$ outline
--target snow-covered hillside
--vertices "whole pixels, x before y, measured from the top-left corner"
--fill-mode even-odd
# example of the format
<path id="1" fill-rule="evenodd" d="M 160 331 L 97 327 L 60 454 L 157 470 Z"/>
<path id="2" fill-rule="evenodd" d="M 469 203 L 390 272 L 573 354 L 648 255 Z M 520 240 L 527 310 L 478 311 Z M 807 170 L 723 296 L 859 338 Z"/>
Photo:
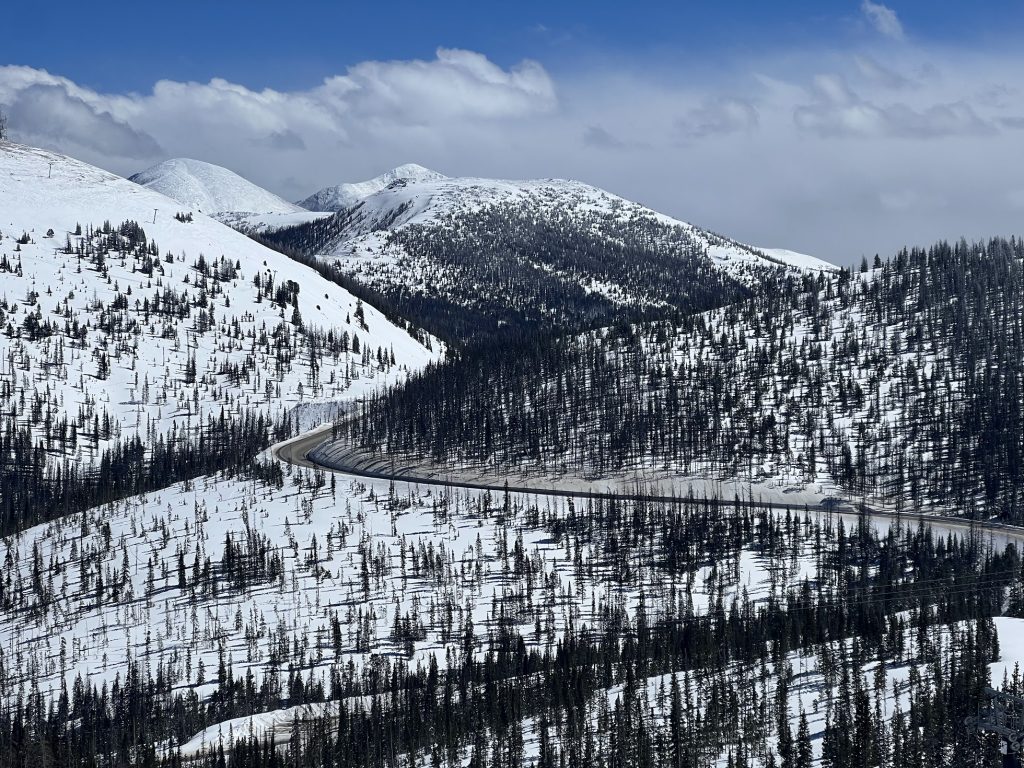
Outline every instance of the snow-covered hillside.
<path id="1" fill-rule="evenodd" d="M 223 167 L 191 158 L 175 158 L 160 163 L 148 169 L 131 176 L 129 180 L 169 197 L 189 209 L 209 215 L 237 212 L 265 214 L 289 214 L 299 212 L 300 208 Z"/>
<path id="2" fill-rule="evenodd" d="M 429 178 L 397 181 L 332 216 L 270 234 L 278 244 L 318 256 L 377 291 L 423 325 L 453 340 L 526 328 L 553 326 L 563 329 L 613 323 L 654 313 L 700 310 L 728 303 L 763 284 L 768 273 L 836 270 L 824 261 L 783 251 L 764 252 L 672 218 L 583 183 L 556 179 L 513 181 L 471 178 Z"/>
<path id="3" fill-rule="evenodd" d="M 958 755 L 979 741 L 963 727 L 983 683 L 1002 677 L 1016 659 L 1024 597 L 1016 528 L 995 530 L 986 546 L 972 526 L 831 514 L 792 494 L 787 509 L 764 507 L 747 491 L 704 502 L 677 483 L 672 498 L 574 497 L 363 479 L 263 459 L 157 479 L 135 495 L 110 493 L 95 457 L 134 434 L 147 446 L 189 443 L 211 422 L 301 409 L 319 415 L 438 359 L 444 347 L 418 329 L 402 327 L 338 286 L 322 263 L 305 267 L 181 203 L 65 156 L 0 143 L 0 607 L 0 765 L 330 766 L 536 768 L 565 765 L 668 766 L 846 766 L 834 756 L 864 753 L 871 765 L 938 765 L 931 744 Z M 993 328 L 961 340 L 969 371 L 1007 370 L 1019 382 L 1020 343 L 974 363 L 974 353 L 993 338 L 1023 339 L 1019 326 L 985 321 L 1024 316 L 1018 249 L 989 277 L 1007 291 L 931 290 L 919 274 L 972 275 L 988 262 L 977 254 L 943 262 L 940 251 L 857 276 L 806 276 L 827 266 L 795 253 L 754 250 L 572 182 L 432 181 L 393 184 L 337 217 L 354 263 L 376 259 L 396 285 L 443 292 L 488 316 L 487 296 L 548 313 L 602 309 L 585 296 L 634 309 L 671 305 L 672 294 L 719 309 L 652 323 L 619 324 L 586 333 L 585 356 L 508 356 L 537 382 L 491 359 L 446 381 L 446 370 L 474 362 L 473 348 L 405 390 L 425 406 L 407 423 L 396 399 L 375 447 L 419 440 L 444 457 L 477 440 L 483 450 L 512 446 L 503 459 L 483 453 L 489 470 L 523 459 L 572 470 L 572 462 L 648 460 L 672 471 L 688 460 L 742 464 L 743 477 L 849 469 L 866 495 L 878 434 L 855 429 L 855 421 L 919 430 L 930 440 L 898 446 L 912 476 L 924 451 L 945 450 L 922 417 L 950 408 L 937 433 L 960 436 L 957 454 L 986 441 L 999 449 L 970 460 L 983 467 L 1005 454 L 998 426 L 1019 442 L 1020 421 L 1011 405 L 978 438 L 949 428 L 962 412 L 932 396 L 946 379 L 934 352 L 952 329 Z M 92 471 L 40 521 L 23 514 L 26 495 L 61 483 L 29 472 L 36 461 L 64 472 L 90 463 Z M 859 438 L 847 460 L 821 424 Z M 991 387 L 988 402 L 1017 403 L 1016 389 Z M 894 310 L 910 306 L 931 325 L 913 324 Z M 394 451 L 382 460 L 400 474 L 405 462 Z M 940 317 L 955 304 L 963 323 Z M 722 307 L 737 292 L 753 299 Z"/>
<path id="4" fill-rule="evenodd" d="M 13 144 L 0 144 L 0 329 L 0 408 L 44 440 L 48 449 L 87 461 L 123 437 L 138 433 L 145 442 L 172 429 L 187 435 L 209 415 L 253 413 L 279 416 L 300 403 L 326 403 L 355 396 L 395 379 L 439 356 L 376 311 L 314 271 L 161 194 L 65 156 Z"/>
<path id="5" fill-rule="evenodd" d="M 214 214 L 213 218 L 244 234 L 251 235 L 263 235 L 282 229 L 293 227 L 311 222 L 331 216 L 331 212 L 320 212 L 300 210 L 296 212 L 283 213 L 223 212 Z"/>
<path id="6" fill-rule="evenodd" d="M 872 536 L 885 543 L 889 522 L 860 530 L 831 516 L 679 502 L 666 506 L 402 487 L 293 469 L 285 485 L 207 478 L 126 500 L 32 529 L 0 543 L 6 567 L 0 576 L 0 692 L 11 698 L 34 686 L 48 703 L 81 681 L 100 690 L 141 672 L 161 679 L 167 693 L 221 702 L 208 710 L 208 722 L 159 743 L 169 752 L 180 744 L 185 757 L 253 735 L 286 743 L 295 717 L 338 716 L 338 706 L 368 705 L 385 683 L 409 669 L 440 678 L 465 668 L 464 656 L 481 664 L 502 656 L 518 658 L 528 671 L 527 654 L 568 654 L 575 643 L 651 635 L 634 653 L 660 659 L 642 664 L 639 689 L 611 663 L 579 703 L 595 721 L 621 700 L 653 729 L 669 717 L 665 688 L 683 684 L 688 717 L 716 724 L 717 704 L 705 691 L 714 684 L 756 713 L 748 697 L 775 701 L 795 733 L 804 711 L 814 725 L 814 752 L 820 755 L 827 713 L 841 704 L 842 686 L 830 660 L 861 643 L 829 623 L 847 574 L 837 554 Z M 926 672 L 948 642 L 949 628 L 891 621 L 891 630 L 863 642 L 892 645 L 880 663 L 871 646 L 851 673 L 888 720 L 897 707 L 906 710 L 915 692 L 902 682 Z M 804 642 L 779 643 L 782 655 L 767 656 L 768 643 L 748 640 L 742 630 L 766 631 L 764 612 L 805 609 L 813 617 L 819 601 L 822 619 L 798 624 Z M 910 572 L 911 545 L 929 552 L 949 531 L 894 525 L 886 552 Z M 672 657 L 687 640 L 671 633 L 681 623 L 697 637 L 714 631 L 725 667 Z M 523 710 L 511 716 L 523 731 L 526 755 L 512 765 L 528 766 L 540 740 L 537 712 Z M 891 611 L 919 600 L 923 591 L 912 580 L 889 587 Z M 725 766 L 735 733 L 718 738 L 704 765 Z M 954 550 L 943 565 L 963 570 L 973 556 Z M 755 730 L 762 741 L 777 727 L 773 718 Z M 509 680 L 515 686 L 532 686 L 534 674 Z M 235 686 L 244 686 L 250 701 L 233 701 Z M 588 657 L 582 670 L 603 668 Z M 876 687 L 875 666 L 886 672 Z M 780 678 L 792 687 L 777 694 Z M 378 706 L 395 693 L 379 693 Z"/>
<path id="7" fill-rule="evenodd" d="M 408 183 L 437 181 L 444 180 L 446 176 L 416 164 L 403 164 L 374 178 L 362 182 L 344 183 L 324 188 L 298 203 L 301 207 L 310 211 L 338 211 L 353 206 L 368 197 L 382 191 L 397 181 Z"/>
<path id="8" fill-rule="evenodd" d="M 520 209 L 541 212 L 563 211 L 579 219 L 595 219 L 596 227 L 607 221 L 624 222 L 642 220 L 663 230 L 661 237 L 691 242 L 706 250 L 717 266 L 735 276 L 743 278 L 749 266 L 783 265 L 794 269 L 816 271 L 837 271 L 836 266 L 817 258 L 779 249 L 764 250 L 741 244 L 581 182 L 553 179 L 516 181 L 475 178 L 447 178 L 437 175 L 405 179 L 403 183 L 386 185 L 371 194 L 360 196 L 361 206 L 351 217 L 344 217 L 345 226 L 337 231 L 333 242 L 327 244 L 324 253 L 349 262 L 361 273 L 367 272 L 366 262 L 382 265 L 393 264 L 407 256 L 387 242 L 388 232 L 412 226 L 445 228 L 458 218 L 489 208 Z M 329 205 L 315 210 L 330 210 Z"/>

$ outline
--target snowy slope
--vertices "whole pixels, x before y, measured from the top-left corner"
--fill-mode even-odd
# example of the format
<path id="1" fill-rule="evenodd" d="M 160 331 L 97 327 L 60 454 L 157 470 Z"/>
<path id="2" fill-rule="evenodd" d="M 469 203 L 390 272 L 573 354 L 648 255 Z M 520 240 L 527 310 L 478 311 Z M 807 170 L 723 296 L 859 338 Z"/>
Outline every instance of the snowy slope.
<path id="1" fill-rule="evenodd" d="M 701 615 L 742 595 L 758 601 L 781 600 L 807 580 L 829 590 L 838 580 L 826 557 L 815 556 L 815 540 L 837 540 L 836 519 L 814 514 L 794 528 L 795 555 L 791 558 L 768 546 L 764 526 L 748 526 L 727 554 L 686 574 L 674 573 L 657 558 L 623 572 L 605 550 L 603 537 L 572 548 L 539 522 L 540 509 L 553 521 L 575 514 L 569 500 L 513 495 L 507 500 L 471 493 L 456 493 L 340 477 L 335 487 L 296 468 L 284 489 L 246 480 L 206 478 L 94 509 L 85 515 L 36 527 L 0 542 L 0 553 L 10 565 L 0 575 L 9 604 L 0 606 L 0 648 L 6 656 L 0 679 L 11 695 L 34 682 L 48 701 L 59 696 L 62 679 L 70 691 L 79 675 L 98 687 L 124 678 L 130 660 L 159 668 L 177 690 L 193 690 L 202 698 L 217 690 L 218 661 L 226 659 L 234 679 L 277 677 L 284 690 L 293 668 L 329 692 L 331 676 L 397 660 L 426 665 L 432 657 L 443 670 L 466 641 L 460 629 L 470 618 L 475 628 L 474 651 L 479 658 L 494 649 L 488 633 L 501 626 L 521 634 L 530 649 L 554 648 L 570 624 L 608 631 L 615 609 L 634 610 L 643 599 L 650 622 L 686 611 Z M 337 713 L 338 699 L 227 719 L 182 742 L 182 755 L 189 756 L 248 735 L 286 741 L 293 718 Z M 220 570 L 229 536 L 235 547 L 264 536 L 282 565 L 278 575 L 251 577 L 243 589 Z M 792 714 L 816 712 L 835 676 L 826 677 L 826 660 L 808 651 L 789 656 L 800 677 L 793 685 Z M 904 677 L 915 660 L 911 625 L 902 663 L 891 665 L 892 677 Z M 737 684 L 748 687 L 765 678 L 740 669 Z M 104 599 L 96 601 L 97 573 L 106 573 Z M 653 692 L 644 713 L 664 716 Z M 395 636 L 400 620 L 409 620 L 410 636 Z M 626 693 L 618 686 L 608 690 L 609 702 Z M 577 499 L 579 508 L 590 513 L 592 504 Z M 876 528 L 883 533 L 891 523 L 876 520 Z M 12 588 L 41 582 L 39 590 Z M 937 527 L 938 536 L 958 534 Z"/>
<path id="2" fill-rule="evenodd" d="M 298 203 L 300 207 L 312 211 L 338 211 L 356 204 L 362 200 L 385 189 L 395 182 L 400 181 L 408 183 L 438 181 L 447 178 L 441 174 L 416 164 L 403 164 L 374 178 L 363 182 L 345 183 L 324 188 Z"/>
<path id="3" fill-rule="evenodd" d="M 419 324 L 452 341 L 538 328 L 574 329 L 666 313 L 699 311 L 735 301 L 748 290 L 757 290 L 778 272 L 833 271 L 837 268 L 819 259 L 780 251 L 765 252 L 660 213 L 581 182 L 553 179 L 517 181 L 470 178 L 436 178 L 395 182 L 331 217 L 273 231 L 270 238 L 282 246 L 317 256 L 375 290 Z"/>
<path id="4" fill-rule="evenodd" d="M 837 271 L 836 266 L 810 255 L 805 254 L 786 249 L 770 248 L 754 248 L 770 259 L 774 260 L 800 268 L 813 271 Z"/>
<path id="5" fill-rule="evenodd" d="M 536 209 L 543 212 L 561 209 L 580 218 L 591 217 L 620 222 L 642 220 L 654 225 L 669 239 L 685 239 L 705 248 L 717 266 L 736 277 L 742 277 L 749 267 L 780 265 L 797 270 L 836 271 L 836 266 L 817 258 L 779 249 L 764 250 L 744 245 L 660 213 L 595 187 L 577 181 L 554 179 L 516 181 L 473 178 L 440 178 L 407 181 L 383 188 L 365 198 L 352 222 L 337 234 L 336 241 L 326 253 L 348 262 L 359 271 L 358 263 L 367 261 L 382 264 L 400 259 L 402 255 L 387 248 L 387 232 L 415 225 L 444 228 L 453 219 L 491 207 Z"/>
<path id="6" fill-rule="evenodd" d="M 129 180 L 162 194 L 178 202 L 187 209 L 209 215 L 226 212 L 240 212 L 286 214 L 298 212 L 300 208 L 223 167 L 190 158 L 176 158 L 165 161 L 132 176 Z"/>
<path id="7" fill-rule="evenodd" d="M 39 431 L 54 418 L 67 417 L 82 431 L 109 418 L 112 428 L 94 442 L 81 440 L 71 450 L 86 462 L 111 443 L 136 432 L 145 437 L 193 427 L 208 414 L 253 412 L 280 415 L 301 403 L 328 403 L 353 397 L 425 365 L 437 355 L 370 306 L 363 307 L 351 294 L 313 271 L 197 212 L 190 222 L 175 219 L 181 204 L 154 191 L 65 156 L 14 144 L 0 146 L 0 328 L 1 408 Z M 143 228 L 146 245 L 129 245 L 122 224 L 130 220 Z M 25 408 L 25 398 L 42 400 L 38 408 Z"/>
<path id="8" fill-rule="evenodd" d="M 300 210 L 296 212 L 284 213 L 266 212 L 268 213 L 227 211 L 214 214 L 214 218 L 236 230 L 245 234 L 259 235 L 307 223 L 331 216 L 331 212 L 325 211 L 321 212 Z"/>
<path id="9" fill-rule="evenodd" d="M 392 184 L 335 217 L 333 225 L 323 222 L 315 249 L 324 256 L 380 290 L 407 286 L 414 290 L 443 292 L 442 279 L 452 279 L 452 270 L 428 257 L 410 252 L 392 234 L 413 228 L 442 235 L 469 217 L 494 210 L 509 218 L 522 217 L 561 222 L 613 243 L 621 240 L 623 228 L 644 229 L 651 248 L 662 253 L 697 250 L 706 253 L 713 268 L 745 284 L 755 286 L 762 280 L 764 270 L 835 271 L 837 267 L 817 258 L 782 250 L 760 250 L 654 211 L 600 189 L 578 182 L 558 179 L 515 181 L 470 178 L 438 178 Z M 567 279 L 580 281 L 589 292 L 602 293 L 617 302 L 642 302 L 650 298 L 595 277 L 572 275 Z M 483 232 L 487 238 L 498 233 Z"/>
<path id="10" fill-rule="evenodd" d="M 499 632 L 514 632 L 529 651 L 554 650 L 571 625 L 625 637 L 641 603 L 651 622 L 691 612 L 700 616 L 745 595 L 764 604 L 782 601 L 806 584 L 837 590 L 847 577 L 815 543 L 838 540 L 834 521 L 814 515 L 777 529 L 750 520 L 710 530 L 699 506 L 670 527 L 644 505 L 625 505 L 621 524 L 588 531 L 583 522 L 604 519 L 590 501 L 455 491 L 333 476 L 286 466 L 285 482 L 210 476 L 115 502 L 0 539 L 0 689 L 7 705 L 33 688 L 49 703 L 79 677 L 98 688 L 125 680 L 132 662 L 167 681 L 172 690 L 209 698 L 225 681 L 219 666 L 235 680 L 274 681 L 285 692 L 292 672 L 321 687 L 332 700 L 225 718 L 178 741 L 186 758 L 248 733 L 284 743 L 293 719 L 338 712 L 332 679 L 353 680 L 401 661 L 426 667 L 433 658 L 443 670 L 465 648 L 478 659 L 493 653 Z M 438 356 L 366 306 L 360 322 L 357 302 L 335 285 L 205 216 L 176 221 L 177 203 L 69 158 L 6 144 L 0 154 L 0 328 L 0 393 L 4 413 L 36 395 L 70 416 L 93 407 L 110 413 L 121 431 L 162 430 L 219 408 L 267 410 L 350 397 Z M 835 652 L 788 655 L 799 678 L 788 701 L 791 718 L 806 708 L 817 730 L 827 706 L 822 690 L 835 688 Z M 777 669 L 760 674 L 747 667 L 726 678 L 696 675 L 693 704 L 704 720 L 715 718 L 708 684 L 757 691 L 764 702 Z M 350 351 L 324 356 L 317 372 L 308 363 L 310 337 L 317 328 L 361 336 L 363 349 L 393 348 L 397 365 Z M 626 695 L 637 696 L 651 723 L 665 719 L 660 675 L 641 679 L 638 693 L 616 684 L 594 696 L 594 714 Z M 154 265 L 116 239 L 121 221 L 137 221 L 158 246 Z M 255 277 L 297 283 L 296 305 L 280 305 L 255 285 Z M 659 556 L 670 530 L 695 548 L 676 566 Z M 152 307 L 165 294 L 188 295 L 188 313 L 172 320 Z M 907 654 L 900 667 L 883 670 L 893 681 L 928 663 Z M 700 563 L 700 549 L 709 540 L 731 542 L 721 556 Z M 538 742 L 533 712 L 522 712 L 528 751 Z M 49 320 L 58 330 L 30 339 L 29 330 Z M 214 327 L 201 330 L 201 312 L 215 308 Z M 97 357 L 111 358 L 107 378 L 97 378 Z M 224 371 L 234 364 L 250 372 L 237 382 Z M 65 322 L 85 327 L 84 337 L 63 333 Z M 632 544 L 617 536 L 642 521 Z M 195 383 L 181 375 L 195 358 Z"/>

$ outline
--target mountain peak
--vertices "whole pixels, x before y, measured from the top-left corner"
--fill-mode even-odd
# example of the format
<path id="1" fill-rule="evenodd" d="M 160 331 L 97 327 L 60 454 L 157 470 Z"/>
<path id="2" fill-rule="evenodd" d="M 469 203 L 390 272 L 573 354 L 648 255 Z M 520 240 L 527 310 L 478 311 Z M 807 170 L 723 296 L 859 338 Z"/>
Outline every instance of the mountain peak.
<path id="1" fill-rule="evenodd" d="M 415 163 L 408 163 L 397 166 L 381 176 L 390 176 L 396 178 L 403 178 L 413 180 L 436 180 L 448 178 L 442 174 Z"/>
<path id="2" fill-rule="evenodd" d="M 229 212 L 273 213 L 295 213 L 299 208 L 226 168 L 194 158 L 172 158 L 134 175 L 129 180 L 176 200 L 184 206 L 209 214 Z"/>
<path id="3" fill-rule="evenodd" d="M 410 182 L 423 182 L 438 181 L 449 178 L 442 174 L 415 163 L 406 163 L 398 166 L 369 180 L 341 184 L 324 188 L 298 203 L 299 206 L 311 211 L 337 211 L 349 207 L 386 188 L 397 181 Z"/>

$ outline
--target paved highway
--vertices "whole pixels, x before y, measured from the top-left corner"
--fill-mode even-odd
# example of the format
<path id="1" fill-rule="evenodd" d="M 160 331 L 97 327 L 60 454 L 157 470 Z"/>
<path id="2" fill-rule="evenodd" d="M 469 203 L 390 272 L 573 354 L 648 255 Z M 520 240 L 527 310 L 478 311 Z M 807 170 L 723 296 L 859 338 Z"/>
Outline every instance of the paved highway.
<path id="1" fill-rule="evenodd" d="M 331 437 L 331 425 L 326 425 L 274 446 L 271 451 L 278 459 L 300 467 L 323 470 L 345 475 L 413 484 L 439 486 L 502 493 L 506 490 L 517 493 L 589 499 L 608 498 L 662 502 L 678 501 L 678 497 L 672 496 L 573 490 L 558 488 L 493 485 L 477 482 L 460 481 L 418 476 L 404 471 L 393 473 L 371 470 L 350 466 L 329 466 L 315 462 L 308 456 L 312 451 Z M 982 530 L 1004 535 L 1009 539 L 1024 542 L 1024 528 L 991 521 L 972 521 L 957 517 L 929 513 L 911 512 L 896 513 L 866 507 L 867 516 L 882 519 L 920 520 L 935 526 L 955 531 L 965 532 Z M 772 502 L 758 502 L 759 506 L 776 509 L 799 509 L 804 507 L 829 512 L 857 514 L 858 510 L 851 501 L 811 504 Z M 724 501 L 719 499 L 696 499 L 705 502 Z"/>

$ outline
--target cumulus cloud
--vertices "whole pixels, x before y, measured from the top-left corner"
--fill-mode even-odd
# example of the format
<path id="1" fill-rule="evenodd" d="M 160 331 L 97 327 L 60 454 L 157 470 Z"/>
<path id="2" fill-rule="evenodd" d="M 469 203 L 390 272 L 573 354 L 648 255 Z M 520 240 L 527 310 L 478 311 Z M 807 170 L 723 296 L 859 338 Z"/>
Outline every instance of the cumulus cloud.
<path id="1" fill-rule="evenodd" d="M 867 55 L 854 55 L 854 61 L 860 74 L 870 82 L 886 89 L 899 90 L 916 87 L 916 83 L 913 79 L 893 69 L 883 65 L 874 58 Z"/>
<path id="2" fill-rule="evenodd" d="M 216 77 L 205 83 L 158 80 L 149 94 L 103 94 L 79 86 L 67 79 L 27 67 L 0 67 L 0 103 L 8 109 L 13 134 L 30 143 L 86 150 L 87 160 L 107 157 L 148 158 L 161 154 L 187 154 L 226 164 L 247 165 L 253 160 L 245 147 L 258 147 L 281 152 L 328 151 L 386 137 L 430 145 L 437 137 L 456 133 L 460 124 L 522 119 L 552 112 L 558 103 L 554 83 L 541 65 L 527 60 L 505 70 L 476 52 L 441 48 L 431 60 L 363 62 L 313 88 L 301 91 L 254 90 Z"/>
<path id="3" fill-rule="evenodd" d="M 902 40 L 904 36 L 904 30 L 896 12 L 883 4 L 875 3 L 870 0 L 862 0 L 861 11 L 870 24 L 881 34 L 895 40 Z"/>
<path id="4" fill-rule="evenodd" d="M 739 98 L 719 97 L 708 101 L 698 107 L 690 109 L 686 115 L 677 122 L 678 127 L 685 136 L 692 138 L 702 138 L 708 136 L 719 136 L 742 131 L 750 131 L 758 127 L 759 117 L 757 109 L 749 102 Z"/>
<path id="5" fill-rule="evenodd" d="M 554 85 L 542 66 L 532 61 L 525 61 L 505 71 L 481 54 L 469 51 L 441 48 L 432 61 L 365 62 L 352 67 L 346 75 L 328 79 L 318 94 L 339 109 L 378 119 L 389 118 L 402 122 L 423 122 L 439 119 L 464 118 L 501 118 L 527 115 L 552 109 L 556 102 Z"/>
<path id="6" fill-rule="evenodd" d="M 24 71 L 15 73 L 20 82 L 17 88 L 10 89 L 1 103 L 5 103 L 10 123 L 18 133 L 40 143 L 59 145 L 68 143 L 108 156 L 135 159 L 150 159 L 159 155 L 162 149 L 152 136 L 115 117 L 100 105 L 83 97 L 82 91 L 68 81 L 50 77 L 44 73 L 36 82 L 26 77 Z"/>

